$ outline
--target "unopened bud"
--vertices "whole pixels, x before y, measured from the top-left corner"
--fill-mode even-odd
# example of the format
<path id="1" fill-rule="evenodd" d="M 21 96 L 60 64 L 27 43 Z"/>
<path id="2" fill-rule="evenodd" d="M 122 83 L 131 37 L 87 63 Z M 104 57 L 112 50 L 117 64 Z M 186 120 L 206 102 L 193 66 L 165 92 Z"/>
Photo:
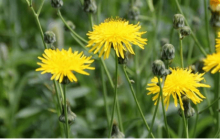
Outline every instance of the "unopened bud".
<path id="1" fill-rule="evenodd" d="M 45 31 L 44 38 L 45 43 L 50 44 L 54 43 L 55 41 L 56 43 L 56 38 L 54 33 L 51 31 L 47 31 L 46 33 Z"/>
<path id="2" fill-rule="evenodd" d="M 61 8 L 63 5 L 63 1 L 61 0 L 51 0 L 51 6 L 54 8 Z"/>
<path id="3" fill-rule="evenodd" d="M 162 48 L 162 59 L 165 60 L 170 60 L 174 59 L 175 55 L 175 49 L 173 45 L 171 44 L 165 44 Z"/>
<path id="4" fill-rule="evenodd" d="M 183 29 L 182 27 L 180 31 L 181 35 L 181 39 L 182 39 L 187 36 L 191 34 L 191 30 L 188 26 L 184 26 Z"/>
<path id="5" fill-rule="evenodd" d="M 73 123 L 76 117 L 77 117 L 76 114 L 71 111 L 71 108 L 69 103 L 67 100 L 67 116 L 68 122 L 69 124 Z M 59 118 L 59 121 L 65 123 L 65 114 L 64 107 L 62 104 L 62 112 Z"/>
<path id="6" fill-rule="evenodd" d="M 166 75 L 167 73 L 165 66 L 163 62 L 164 61 L 159 60 L 155 60 L 153 63 L 152 67 L 152 71 L 155 76 L 157 76 L 161 77 Z"/>
<path id="7" fill-rule="evenodd" d="M 185 20 L 183 15 L 181 14 L 175 14 L 173 18 L 173 26 L 175 29 L 179 29 L 185 26 L 184 20 Z"/>
<path id="8" fill-rule="evenodd" d="M 111 138 L 124 138 L 125 137 L 123 133 L 121 132 L 120 131 L 118 127 L 116 122 L 113 123 L 112 131 Z"/>
<path id="9" fill-rule="evenodd" d="M 131 20 L 138 20 L 139 18 L 140 12 L 138 7 L 134 6 L 130 8 L 128 14 L 128 18 Z"/>
<path id="10" fill-rule="evenodd" d="M 75 26 L 73 22 L 72 21 L 68 21 L 66 22 L 69 27 L 73 30 L 75 29 Z M 65 25 L 64 24 L 64 29 L 65 31 L 69 31 L 68 27 Z"/>
<path id="11" fill-rule="evenodd" d="M 97 9 L 96 3 L 95 0 L 84 0 L 84 7 L 83 8 L 85 12 L 91 13 L 95 13 Z"/>
<path id="12" fill-rule="evenodd" d="M 185 117 L 188 118 L 192 117 L 195 113 L 195 112 L 194 108 L 192 108 L 190 103 L 190 99 L 185 96 L 183 96 L 182 99 L 184 110 Z M 179 110 L 179 114 L 182 118 L 182 112 L 180 107 Z"/>

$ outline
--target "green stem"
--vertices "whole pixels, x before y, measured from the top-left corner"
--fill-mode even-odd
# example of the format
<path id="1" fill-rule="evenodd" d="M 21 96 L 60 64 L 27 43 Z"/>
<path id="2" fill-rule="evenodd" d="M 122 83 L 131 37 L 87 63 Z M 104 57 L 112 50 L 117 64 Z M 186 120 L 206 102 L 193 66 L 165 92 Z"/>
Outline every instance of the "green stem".
<path id="1" fill-rule="evenodd" d="M 66 86 L 64 83 L 63 87 L 64 95 L 64 111 L 65 117 L 66 131 L 66 138 L 69 138 L 69 133 L 68 122 L 67 113 L 67 109 L 66 96 Z"/>
<path id="2" fill-rule="evenodd" d="M 39 16 L 41 12 L 41 10 L 44 4 L 45 0 L 42 0 L 41 4 L 37 12 L 38 17 Z"/>
<path id="3" fill-rule="evenodd" d="M 32 1 L 30 4 L 28 0 L 26 0 L 27 3 L 30 7 L 33 13 L 37 24 L 40 32 L 41 33 L 41 37 L 44 45 L 44 49 L 47 49 L 47 46 L 45 42 L 44 41 L 44 34 L 42 29 L 41 26 L 38 16 L 38 13 L 37 15 L 33 7 L 32 6 Z"/>
<path id="4" fill-rule="evenodd" d="M 115 83 L 115 90 L 114 99 L 112 112 L 111 121 L 111 125 L 109 131 L 109 135 L 108 136 L 110 139 L 113 125 L 114 114 L 117 100 L 117 84 L 118 70 L 118 58 L 116 54 L 115 55 L 115 68 L 116 66 L 115 71 L 116 80 Z"/>
<path id="5" fill-rule="evenodd" d="M 193 134 L 193 138 L 195 138 L 195 135 L 197 127 L 198 120 L 199 116 L 198 111 L 198 106 L 196 104 L 197 109 L 196 116 L 196 120 L 194 126 Z"/>
<path id="6" fill-rule="evenodd" d="M 153 1 L 151 0 L 146 0 L 146 1 L 148 4 L 150 11 L 153 12 L 154 10 Z"/>
<path id="7" fill-rule="evenodd" d="M 207 54 L 201 45 L 198 41 L 194 33 L 190 27 L 188 22 L 186 18 L 185 19 L 186 24 L 191 30 L 191 34 L 197 46 L 203 54 L 205 57 Z M 184 15 L 181 8 L 179 3 L 178 0 L 175 0 L 177 7 L 180 13 L 184 16 Z"/>
<path id="8" fill-rule="evenodd" d="M 180 53 L 181 63 L 181 67 L 184 68 L 183 55 L 183 50 L 182 43 L 181 34 L 179 33 L 180 47 Z"/>
<path id="9" fill-rule="evenodd" d="M 59 87 L 61 94 L 63 104 L 64 106 L 64 100 L 63 102 L 64 98 L 64 94 L 61 84 L 59 83 L 58 87 Z"/>
<path id="10" fill-rule="evenodd" d="M 107 100 L 107 96 L 106 85 L 104 79 L 104 71 L 102 66 L 101 68 L 101 77 L 102 81 L 103 95 L 105 109 L 107 121 L 109 129 L 110 129 L 109 112 Z"/>
<path id="11" fill-rule="evenodd" d="M 203 88 L 203 91 L 205 95 L 207 101 L 208 107 L 210 105 L 210 101 L 208 97 L 206 88 Z M 212 107 L 209 107 L 210 113 L 213 117 L 214 115 L 214 113 Z"/>
<path id="12" fill-rule="evenodd" d="M 126 77 L 127 81 L 129 84 L 129 86 L 135 101 L 139 111 L 143 120 L 146 127 L 149 132 L 150 130 L 150 129 L 144 116 L 138 101 L 136 97 L 135 92 L 129 78 L 127 74 L 125 65 L 124 64 L 123 69 L 124 73 Z M 151 131 L 150 135 L 151 133 L 151 137 L 155 138 L 153 134 L 152 133 Z"/>
<path id="13" fill-rule="evenodd" d="M 197 113 L 200 114 L 205 111 L 211 107 L 217 102 L 219 103 L 218 99 L 219 101 L 220 99 L 220 97 L 215 100 L 208 106 L 199 112 Z"/>
<path id="14" fill-rule="evenodd" d="M 156 116 L 159 104 L 160 98 L 161 97 L 160 94 L 157 100 L 157 102 L 153 116 L 153 118 L 151 124 L 149 133 L 153 132 L 152 131 L 153 127 Z M 149 139 L 150 135 L 149 137 L 150 134 L 148 136 Z"/>
<path id="15" fill-rule="evenodd" d="M 72 33 L 78 38 L 82 41 L 87 44 L 89 42 L 87 41 L 83 38 L 80 36 L 73 30 L 72 29 L 66 22 L 64 18 L 63 18 L 61 13 L 59 9 L 57 13 L 59 17 L 60 17 L 63 22 Z"/>
<path id="16" fill-rule="evenodd" d="M 167 132 L 168 138 L 170 138 L 169 130 L 168 127 L 166 115 L 164 105 L 163 92 L 162 85 L 160 79 L 160 77 L 158 77 L 158 81 L 160 89 L 160 94 L 162 102 L 162 106 L 164 119 L 165 125 Z"/>
<path id="17" fill-rule="evenodd" d="M 85 46 L 72 32 L 71 35 L 78 44 L 88 52 L 89 52 L 88 48 L 86 47 Z"/>
<path id="18" fill-rule="evenodd" d="M 219 129 L 214 137 L 215 138 L 216 138 L 220 137 L 220 129 Z"/>
<path id="19" fill-rule="evenodd" d="M 209 48 L 209 51 L 211 54 L 212 50 L 209 37 L 209 26 L 208 13 L 207 0 L 204 0 L 204 4 L 205 14 L 205 19 L 206 31 L 206 35 Z"/>
<path id="20" fill-rule="evenodd" d="M 57 85 L 55 80 L 53 80 L 53 82 L 54 86 L 57 99 L 59 107 L 60 113 L 62 112 L 62 105 L 60 101 L 60 98 L 58 92 Z"/>
<path id="21" fill-rule="evenodd" d="M 90 22 L 91 30 L 93 30 L 93 27 L 94 23 L 92 14 L 90 12 L 89 16 Z"/>

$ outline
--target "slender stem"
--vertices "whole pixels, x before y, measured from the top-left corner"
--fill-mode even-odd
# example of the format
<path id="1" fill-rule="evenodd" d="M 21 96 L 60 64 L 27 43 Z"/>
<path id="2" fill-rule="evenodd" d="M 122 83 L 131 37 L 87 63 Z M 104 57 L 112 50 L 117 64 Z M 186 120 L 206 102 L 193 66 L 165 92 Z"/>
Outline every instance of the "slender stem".
<path id="1" fill-rule="evenodd" d="M 165 110 L 164 105 L 163 92 L 162 85 L 160 79 L 160 77 L 158 77 L 158 81 L 160 89 L 160 94 L 162 102 L 162 106 L 164 119 L 165 125 L 167 132 L 168 138 L 170 138 L 168 126 L 167 121 Z"/>
<path id="2" fill-rule="evenodd" d="M 196 44 L 200 50 L 203 54 L 205 57 L 207 55 L 206 51 L 205 51 L 197 39 L 194 33 L 190 27 L 188 22 L 186 18 L 185 19 L 186 24 L 191 30 L 191 34 Z M 179 3 L 178 0 L 175 0 L 177 7 L 180 13 L 184 16 L 184 15 L 181 8 Z"/>
<path id="3" fill-rule="evenodd" d="M 92 14 L 90 12 L 89 16 L 90 22 L 91 30 L 93 30 L 93 27 L 94 23 Z"/>
<path id="4" fill-rule="evenodd" d="M 53 82 L 54 86 L 57 99 L 59 107 L 60 113 L 62 112 L 62 107 L 60 99 L 58 92 L 58 89 L 56 88 L 58 88 L 55 80 L 53 80 Z"/>
<path id="5" fill-rule="evenodd" d="M 113 125 L 114 114 L 117 100 L 117 84 L 118 70 L 118 58 L 116 54 L 115 55 L 115 74 L 116 78 L 115 85 L 115 90 L 114 99 L 112 112 L 111 121 L 111 125 L 109 131 L 109 136 L 108 136 L 110 139 Z"/>
<path id="6" fill-rule="evenodd" d="M 153 116 L 153 118 L 151 124 L 149 133 L 153 132 L 152 131 L 153 127 L 156 116 L 159 104 L 160 98 L 161 97 L 160 94 L 157 100 L 157 102 Z M 150 134 L 147 136 L 149 137 Z"/>
<path id="7" fill-rule="evenodd" d="M 78 44 L 82 47 L 88 52 L 89 52 L 88 48 L 86 47 L 85 46 L 72 32 L 71 35 Z"/>
<path id="8" fill-rule="evenodd" d="M 220 129 L 219 129 L 214 137 L 215 138 L 216 138 L 220 137 Z"/>
<path id="9" fill-rule="evenodd" d="M 38 17 L 39 16 L 41 12 L 41 10 L 44 4 L 45 0 L 42 0 L 41 4 L 37 12 Z"/>
<path id="10" fill-rule="evenodd" d="M 204 0 L 204 4 L 205 14 L 205 19 L 206 31 L 206 35 L 209 48 L 209 51 L 211 54 L 212 50 L 209 37 L 209 26 L 208 17 L 208 13 L 207 0 Z"/>
<path id="11" fill-rule="evenodd" d="M 59 83 L 58 87 L 59 87 L 61 94 L 63 104 L 64 106 L 64 94 L 61 84 Z"/>
<path id="12" fill-rule="evenodd" d="M 104 71 L 102 66 L 101 68 L 101 77 L 102 81 L 103 95 L 105 109 L 107 121 L 109 129 L 110 129 L 109 112 L 107 100 L 107 96 L 106 85 L 104 79 Z"/>
<path id="13" fill-rule="evenodd" d="M 196 120 L 194 126 L 193 134 L 193 138 L 195 138 L 195 135 L 198 121 L 199 116 L 198 111 L 198 106 L 196 104 L 197 109 L 196 116 Z"/>
<path id="14" fill-rule="evenodd" d="M 153 12 L 154 10 L 153 1 L 151 0 L 146 0 L 146 1 L 148 4 L 150 11 Z"/>
<path id="15" fill-rule="evenodd" d="M 182 43 L 181 34 L 179 33 L 180 47 L 180 53 L 181 63 L 181 67 L 184 68 L 183 55 L 183 50 Z"/>
<path id="16" fill-rule="evenodd" d="M 205 95 L 207 101 L 208 107 L 210 105 L 210 101 L 208 97 L 206 88 L 203 88 L 203 91 Z M 214 113 L 212 107 L 209 107 L 210 113 L 213 117 L 214 115 Z"/>
<path id="17" fill-rule="evenodd" d="M 217 102 L 220 102 L 217 100 L 220 100 L 220 97 L 215 100 L 208 106 L 199 112 L 197 113 L 200 114 L 205 111 L 211 107 Z"/>
<path id="18" fill-rule="evenodd" d="M 135 92 L 129 78 L 127 74 L 125 65 L 124 64 L 123 69 L 124 73 L 126 77 L 127 81 L 129 84 L 129 86 L 135 101 L 139 111 L 143 120 L 146 127 L 149 132 L 150 130 L 150 129 L 144 116 L 138 101 L 136 97 Z M 151 133 L 153 132 L 150 133 L 153 138 L 155 138 L 153 134 Z"/>
<path id="19" fill-rule="evenodd" d="M 57 13 L 59 17 L 60 17 L 63 22 L 72 33 L 78 38 L 85 43 L 87 43 L 89 42 L 80 36 L 73 30 L 72 29 L 66 22 L 64 18 L 63 18 L 61 13 L 59 9 Z"/>
<path id="20" fill-rule="evenodd" d="M 68 129 L 69 131 L 68 122 L 67 113 L 67 109 L 66 96 L 66 86 L 64 83 L 63 87 L 64 95 L 64 111 L 65 117 L 66 131 L 66 138 L 69 138 L 69 132 Z"/>

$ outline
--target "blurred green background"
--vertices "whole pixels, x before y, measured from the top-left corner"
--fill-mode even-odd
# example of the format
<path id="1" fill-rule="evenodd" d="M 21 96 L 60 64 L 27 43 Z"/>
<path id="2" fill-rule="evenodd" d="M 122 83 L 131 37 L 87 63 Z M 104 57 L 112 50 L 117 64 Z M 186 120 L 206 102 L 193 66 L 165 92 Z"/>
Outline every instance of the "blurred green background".
<path id="1" fill-rule="evenodd" d="M 42 75 L 35 70 L 39 61 L 37 57 L 42 55 L 44 47 L 41 38 L 33 13 L 25 0 L 0 0 L 0 137 L 33 137 L 37 138 L 44 137 L 64 137 L 62 125 L 58 120 L 56 98 L 52 82 L 47 74 Z M 137 70 L 135 67 L 134 60 L 135 56 L 129 56 L 128 67 L 129 77 L 135 81 L 134 86 L 137 96 L 149 125 L 150 125 L 155 107 L 151 99 L 153 96 L 147 96 L 146 87 L 152 77 L 151 66 L 153 61 L 160 58 L 161 42 L 162 38 L 166 38 L 176 47 L 176 55 L 171 67 L 180 66 L 178 31 L 172 29 L 173 14 L 179 13 L 174 0 L 153 0 L 153 7 L 148 4 L 148 0 L 137 0 L 139 4 L 140 15 L 138 21 L 142 26 L 141 31 L 148 31 L 142 36 L 148 39 L 148 43 L 143 51 L 139 48 L 134 50 L 140 54 L 136 55 L 139 65 Z M 107 137 L 108 129 L 102 91 L 101 72 L 99 60 L 96 56 L 96 60 L 92 65 L 96 67 L 96 71 L 90 71 L 90 76 L 86 76 L 77 74 L 78 82 L 67 85 L 67 95 L 73 112 L 77 115 L 77 119 L 70 127 L 71 137 Z M 119 71 L 118 84 L 119 88 L 118 95 L 124 130 L 125 137 L 147 137 L 148 133 L 138 112 L 127 82 L 121 68 Z M 57 15 L 57 10 L 52 8 L 50 4 L 50 0 L 46 0 L 39 17 L 43 31 L 51 30 L 55 32 L 57 41 L 55 45 L 59 48 L 68 49 L 70 46 L 74 50 L 84 51 L 86 56 L 91 55 L 81 47 L 78 44 L 71 36 L 70 32 L 64 30 L 64 25 Z M 204 49 L 208 52 L 209 48 L 206 34 L 205 23 L 205 15 L 204 0 L 182 0 L 181 5 L 183 11 L 191 27 Z M 78 34 L 87 39 L 86 33 L 91 29 L 88 14 L 84 12 L 80 0 L 64 0 L 64 6 L 60 9 L 64 18 L 73 22 L 76 26 L 75 30 Z M 127 19 L 130 6 L 130 0 L 95 0 L 100 11 L 100 16 L 94 15 L 95 24 L 102 22 L 107 18 L 118 16 Z M 195 45 L 194 41 L 190 35 L 183 40 L 184 57 L 185 67 L 195 63 L 197 68 L 201 68 L 199 62 L 203 55 Z M 196 131 L 195 137 L 213 137 L 215 133 L 214 122 L 209 110 L 207 110 L 199 116 L 199 120 Z M 166 114 L 171 131 L 171 137 L 181 137 L 183 133 L 182 120 L 178 114 L 178 107 L 176 108 L 172 101 Z M 153 132 L 156 137 L 167 137 L 165 132 L 161 105 L 158 110 L 158 114 L 155 121 Z M 205 75 L 206 83 L 212 86 L 207 92 L 207 98 L 201 103 L 197 105 L 199 110 L 205 108 L 208 104 L 207 100 L 213 100 L 214 77 L 208 73 Z M 105 81 L 107 87 L 109 111 L 110 113 L 113 103 L 113 91 L 106 76 Z M 113 80 L 117 80 L 114 76 L 114 57 L 111 57 L 105 61 Z M 189 132 L 191 138 L 193 134 L 196 114 L 189 119 Z M 212 29 L 209 25 L 211 47 L 214 52 L 214 34 Z M 36 12 L 40 5 L 41 0 L 33 0 L 33 6 Z M 210 12 L 208 12 L 208 21 L 210 18 Z M 192 55 L 188 53 L 192 49 Z M 196 106 L 192 104 L 195 109 L 197 110 Z M 210 0 L 205 0 L 208 4 Z M 136 82 L 138 76 L 139 83 Z M 200 90 L 203 94 L 205 90 Z M 137 21 L 129 21 L 133 23 Z"/>

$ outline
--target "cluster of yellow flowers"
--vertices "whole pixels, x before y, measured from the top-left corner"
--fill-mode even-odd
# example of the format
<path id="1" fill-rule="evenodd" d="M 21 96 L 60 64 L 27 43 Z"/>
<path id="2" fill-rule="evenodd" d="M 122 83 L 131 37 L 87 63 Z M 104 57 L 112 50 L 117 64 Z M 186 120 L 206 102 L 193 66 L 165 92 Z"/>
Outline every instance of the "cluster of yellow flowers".
<path id="1" fill-rule="evenodd" d="M 141 37 L 145 32 L 140 32 L 141 27 L 139 23 L 135 25 L 131 24 L 127 21 L 125 21 L 119 18 L 113 19 L 106 19 L 102 24 L 93 26 L 93 31 L 88 32 L 89 40 L 87 47 L 91 47 L 90 52 L 94 51 L 95 54 L 99 52 L 99 58 L 104 54 L 104 59 L 109 57 L 110 51 L 113 47 L 117 56 L 124 58 L 124 52 L 128 50 L 131 54 L 135 54 L 132 48 L 132 44 L 136 45 L 143 49 L 146 44 L 147 40 Z M 87 57 L 77 51 L 73 52 L 71 48 L 67 51 L 63 49 L 61 51 L 58 49 L 54 50 L 50 49 L 46 49 L 44 52 L 43 57 L 38 57 L 43 63 L 36 63 L 42 67 L 35 70 L 37 71 L 43 71 L 42 74 L 47 73 L 51 73 L 52 75 L 51 80 L 57 80 L 61 83 L 66 76 L 71 82 L 78 80 L 72 72 L 75 72 L 86 75 L 89 75 L 89 73 L 85 72 L 84 69 L 94 70 L 95 68 L 90 66 L 93 61 L 91 57 Z M 210 86 L 200 82 L 204 79 L 203 74 L 195 73 L 197 74 L 192 73 L 191 69 L 173 68 L 169 69 L 173 72 L 166 77 L 163 88 L 163 93 L 164 103 L 166 104 L 166 108 L 168 108 L 171 95 L 174 99 L 175 107 L 179 103 L 181 108 L 184 109 L 183 104 L 181 97 L 184 95 L 191 99 L 193 103 L 197 104 L 201 102 L 205 98 L 200 92 L 197 88 L 200 87 L 210 87 Z M 217 53 L 207 56 L 207 59 L 204 60 L 205 64 L 203 70 L 208 71 L 214 67 L 216 67 L 212 70 L 212 74 L 220 70 L 220 39 L 216 39 L 217 43 L 216 47 Z M 158 85 L 158 80 L 155 76 L 148 85 L 147 91 L 149 91 L 148 95 L 154 94 L 153 101 L 156 101 L 159 96 L 160 89 Z M 213 0 L 209 3 L 214 10 L 216 3 L 220 2 L 219 0 Z"/>

